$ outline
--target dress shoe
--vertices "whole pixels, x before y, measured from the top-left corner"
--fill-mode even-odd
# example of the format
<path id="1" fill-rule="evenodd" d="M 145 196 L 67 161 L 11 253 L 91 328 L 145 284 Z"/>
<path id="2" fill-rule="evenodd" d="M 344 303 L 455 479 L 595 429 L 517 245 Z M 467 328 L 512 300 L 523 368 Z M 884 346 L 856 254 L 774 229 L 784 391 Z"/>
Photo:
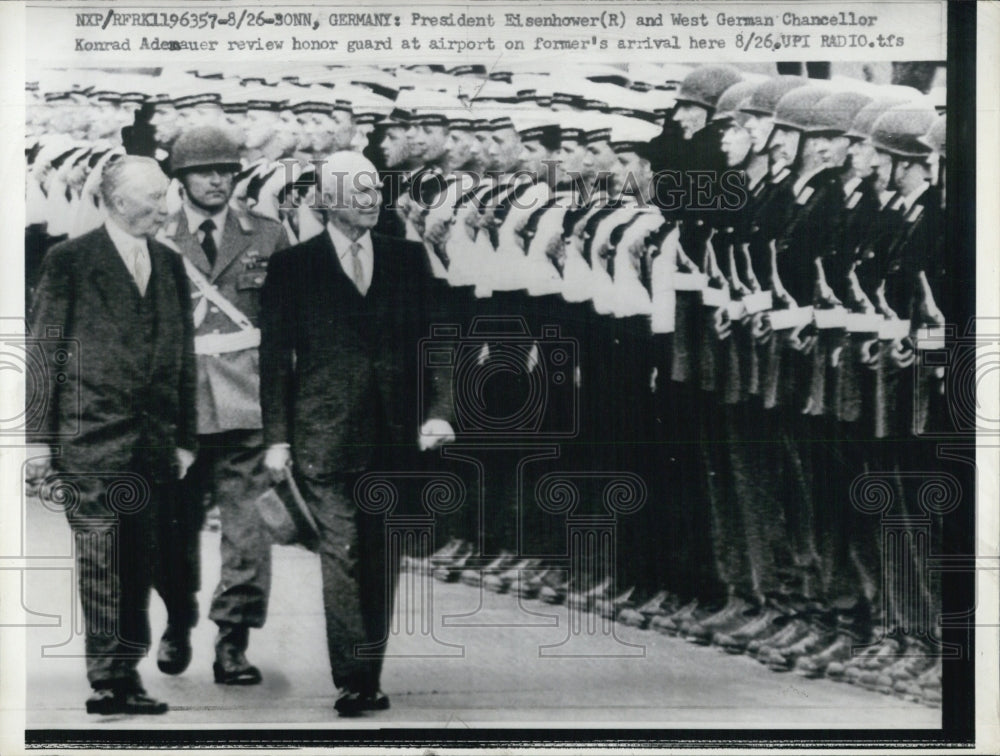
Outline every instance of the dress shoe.
<path id="1" fill-rule="evenodd" d="M 145 691 L 140 688 L 127 690 L 121 689 L 106 688 L 96 690 L 86 703 L 86 710 L 88 714 L 110 715 L 119 714 L 140 714 L 157 715 L 167 713 L 169 706 L 164 702 L 158 701 L 148 696 Z"/>
<path id="2" fill-rule="evenodd" d="M 388 697 L 380 691 L 368 694 L 364 694 L 356 691 L 344 690 L 335 701 L 334 707 L 341 717 L 357 716 L 367 711 L 383 711 L 390 709 L 390 703 Z"/>
<path id="3" fill-rule="evenodd" d="M 746 601 L 740 598 L 731 598 L 723 608 L 701 620 L 688 626 L 684 634 L 685 640 L 700 645 L 710 645 L 713 633 L 717 630 L 734 629 L 746 621 L 746 612 L 752 608 Z"/>
<path id="4" fill-rule="evenodd" d="M 837 635 L 833 641 L 824 648 L 813 654 L 800 657 L 796 662 L 794 671 L 799 675 L 808 678 L 816 679 L 824 677 L 829 666 L 834 663 L 842 664 L 850 659 L 852 655 L 851 648 L 857 642 L 851 635 L 842 632 Z"/>
<path id="5" fill-rule="evenodd" d="M 159 644 L 157 655 L 157 666 L 161 672 L 171 675 L 178 675 L 185 671 L 190 664 L 192 653 L 190 641 L 190 629 L 186 627 L 182 629 L 168 624 Z"/>
<path id="6" fill-rule="evenodd" d="M 741 654 L 745 652 L 749 643 L 753 640 L 762 637 L 773 635 L 776 629 L 782 625 L 787 616 L 774 607 L 767 606 L 748 618 L 747 622 L 737 629 L 729 633 L 716 633 L 713 637 L 712 643 L 727 653 L 734 654 Z"/>
<path id="7" fill-rule="evenodd" d="M 259 669 L 248 662 L 245 653 L 248 643 L 249 627 L 227 623 L 219 623 L 220 630 L 216 642 L 216 659 L 213 665 L 214 679 L 216 683 L 228 685 L 250 685 L 259 684 L 262 678 Z"/>

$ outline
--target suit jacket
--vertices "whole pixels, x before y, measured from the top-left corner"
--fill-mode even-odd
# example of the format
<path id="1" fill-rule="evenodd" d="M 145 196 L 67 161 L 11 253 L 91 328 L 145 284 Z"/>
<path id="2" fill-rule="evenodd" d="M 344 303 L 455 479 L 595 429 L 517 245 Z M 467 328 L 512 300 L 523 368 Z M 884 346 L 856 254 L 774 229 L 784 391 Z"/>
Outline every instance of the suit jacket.
<path id="1" fill-rule="evenodd" d="M 261 294 L 269 258 L 274 251 L 288 246 L 287 237 L 281 223 L 229 207 L 215 264 L 211 266 L 197 237 L 191 233 L 185 212 L 178 212 L 166 224 L 163 234 L 168 243 L 176 248 L 232 303 L 254 324 L 258 324 Z M 197 410 L 199 435 L 239 429 L 261 429 L 259 389 L 259 358 L 256 348 L 214 355 L 197 355 Z M 239 327 L 217 307 L 199 296 L 196 288 L 192 283 L 196 336 L 239 331 Z"/>
<path id="2" fill-rule="evenodd" d="M 129 471 L 141 460 L 144 469 L 166 480 L 172 479 L 176 447 L 195 449 L 195 368 L 189 286 L 179 255 L 153 240 L 148 243 L 152 271 L 144 299 L 103 225 L 97 229 L 51 248 L 44 261 L 31 316 L 31 330 L 45 363 L 43 391 L 45 402 L 37 428 L 30 435 L 35 442 L 62 445 L 62 454 L 54 459 L 56 470 L 87 473 Z M 145 319 L 152 319 L 151 339 L 142 326 Z"/>
<path id="3" fill-rule="evenodd" d="M 402 466 L 416 448 L 417 429 L 426 417 L 451 418 L 450 380 L 437 370 L 425 382 L 418 340 L 426 333 L 431 312 L 431 276 L 422 245 L 373 234 L 374 266 L 372 282 L 364 298 L 343 270 L 328 233 L 324 233 L 272 256 L 263 292 L 261 358 L 261 400 L 266 444 L 290 442 L 298 469 L 308 477 L 317 478 L 379 466 Z"/>

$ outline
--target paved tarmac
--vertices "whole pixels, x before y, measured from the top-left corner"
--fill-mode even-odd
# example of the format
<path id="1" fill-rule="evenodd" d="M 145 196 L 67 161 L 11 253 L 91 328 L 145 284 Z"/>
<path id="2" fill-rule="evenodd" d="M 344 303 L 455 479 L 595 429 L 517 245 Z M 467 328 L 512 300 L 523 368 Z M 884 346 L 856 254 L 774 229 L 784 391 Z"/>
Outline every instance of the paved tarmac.
<path id="1" fill-rule="evenodd" d="M 24 580 L 25 604 L 40 627 L 28 629 L 26 719 L 28 728 L 127 727 L 159 728 L 250 725 L 363 727 L 429 727 L 524 726 L 714 728 L 939 728 L 941 711 L 844 684 L 771 672 L 754 660 L 585 616 L 584 625 L 572 632 L 569 610 L 407 573 L 402 575 L 397 618 L 383 677 L 383 689 L 391 697 L 392 709 L 356 720 L 337 719 L 332 708 L 335 697 L 325 647 L 318 557 L 296 547 L 274 547 L 273 597 L 266 628 L 252 632 L 248 657 L 263 670 L 261 686 L 230 688 L 214 684 L 211 673 L 215 625 L 203 618 L 193 632 L 194 658 L 186 674 L 170 678 L 156 670 L 155 649 L 139 668 L 149 693 L 170 703 L 171 711 L 162 717 L 95 717 L 86 715 L 83 704 L 89 694 L 84 668 L 82 635 L 72 627 L 79 618 L 70 547 L 70 532 L 62 514 L 46 510 L 35 500 L 29 500 L 24 551 L 52 569 L 29 570 Z M 219 535 L 203 532 L 204 583 L 199 602 L 206 610 L 219 572 Z M 165 611 L 155 593 L 150 610 L 155 644 L 165 624 Z"/>

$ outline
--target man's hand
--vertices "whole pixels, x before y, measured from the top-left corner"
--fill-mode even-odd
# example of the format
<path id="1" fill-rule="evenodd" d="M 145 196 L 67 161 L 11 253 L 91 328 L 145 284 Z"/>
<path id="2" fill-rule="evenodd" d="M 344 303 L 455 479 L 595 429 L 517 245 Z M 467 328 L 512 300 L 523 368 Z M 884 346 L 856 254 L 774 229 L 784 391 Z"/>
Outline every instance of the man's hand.
<path id="1" fill-rule="evenodd" d="M 805 354 L 810 354 L 818 341 L 818 334 L 812 322 L 793 329 L 789 334 L 788 339 L 788 343 L 791 348 L 796 351 Z"/>
<path id="2" fill-rule="evenodd" d="M 723 307 L 718 307 L 713 314 L 713 329 L 717 340 L 721 341 L 726 339 L 731 335 L 732 329 L 732 322 L 729 316 L 727 308 Z"/>
<path id="3" fill-rule="evenodd" d="M 29 457 L 26 463 L 25 472 L 26 482 L 33 483 L 38 482 L 45 478 L 51 470 L 51 464 L 52 452 L 50 447 L 46 445 L 30 445 L 27 449 L 27 456 Z"/>
<path id="4" fill-rule="evenodd" d="M 266 452 L 264 459 L 264 465 L 270 476 L 272 481 L 276 483 L 284 479 L 288 467 L 291 463 L 291 456 L 290 447 L 286 444 L 276 444 L 269 447 Z"/>
<path id="5" fill-rule="evenodd" d="M 424 241 L 434 245 L 439 245 L 445 243 L 449 237 L 453 218 L 449 216 L 444 218 L 436 218 L 426 225 L 426 230 L 424 236 Z"/>
<path id="6" fill-rule="evenodd" d="M 888 354 L 891 364 L 896 368 L 901 370 L 911 367 L 915 360 L 915 352 L 911 340 L 908 338 L 894 340 L 889 348 Z"/>
<path id="7" fill-rule="evenodd" d="M 195 455 L 192 451 L 178 447 L 176 450 L 176 457 L 178 468 L 178 479 L 184 479 L 189 469 L 195 460 Z"/>
<path id="8" fill-rule="evenodd" d="M 434 449 L 444 444 L 455 441 L 455 435 L 450 423 L 441 419 L 434 418 L 428 420 L 421 426 L 418 439 L 418 444 L 421 452 Z"/>
<path id="9" fill-rule="evenodd" d="M 766 344 L 774 334 L 768 317 L 766 312 L 759 312 L 752 315 L 751 328 L 751 334 L 756 344 Z"/>

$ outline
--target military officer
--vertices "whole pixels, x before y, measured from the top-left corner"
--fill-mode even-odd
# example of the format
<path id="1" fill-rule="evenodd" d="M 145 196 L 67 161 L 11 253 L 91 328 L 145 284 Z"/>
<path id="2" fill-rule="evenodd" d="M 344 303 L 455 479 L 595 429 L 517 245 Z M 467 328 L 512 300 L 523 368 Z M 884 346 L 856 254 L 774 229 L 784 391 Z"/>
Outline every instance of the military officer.
<path id="1" fill-rule="evenodd" d="M 238 147 L 219 127 L 199 126 L 180 134 L 172 148 L 172 171 L 183 187 L 183 208 L 167 222 L 161 237 L 183 255 L 193 297 L 198 375 L 198 431 L 202 454 L 178 494 L 170 521 L 164 525 L 166 557 L 176 559 L 157 585 L 168 607 L 168 624 L 160 643 L 157 665 L 167 674 L 179 674 L 187 667 L 191 655 L 189 632 L 197 620 L 196 592 L 199 584 L 198 536 L 205 494 L 220 508 L 222 571 L 208 616 L 218 624 L 214 678 L 221 684 L 258 684 L 260 672 L 245 657 L 250 629 L 264 626 L 270 587 L 270 543 L 252 502 L 268 483 L 263 467 L 256 323 L 268 257 L 288 244 L 282 225 L 272 220 L 245 212 L 231 204 L 234 175 L 240 168 Z"/>

